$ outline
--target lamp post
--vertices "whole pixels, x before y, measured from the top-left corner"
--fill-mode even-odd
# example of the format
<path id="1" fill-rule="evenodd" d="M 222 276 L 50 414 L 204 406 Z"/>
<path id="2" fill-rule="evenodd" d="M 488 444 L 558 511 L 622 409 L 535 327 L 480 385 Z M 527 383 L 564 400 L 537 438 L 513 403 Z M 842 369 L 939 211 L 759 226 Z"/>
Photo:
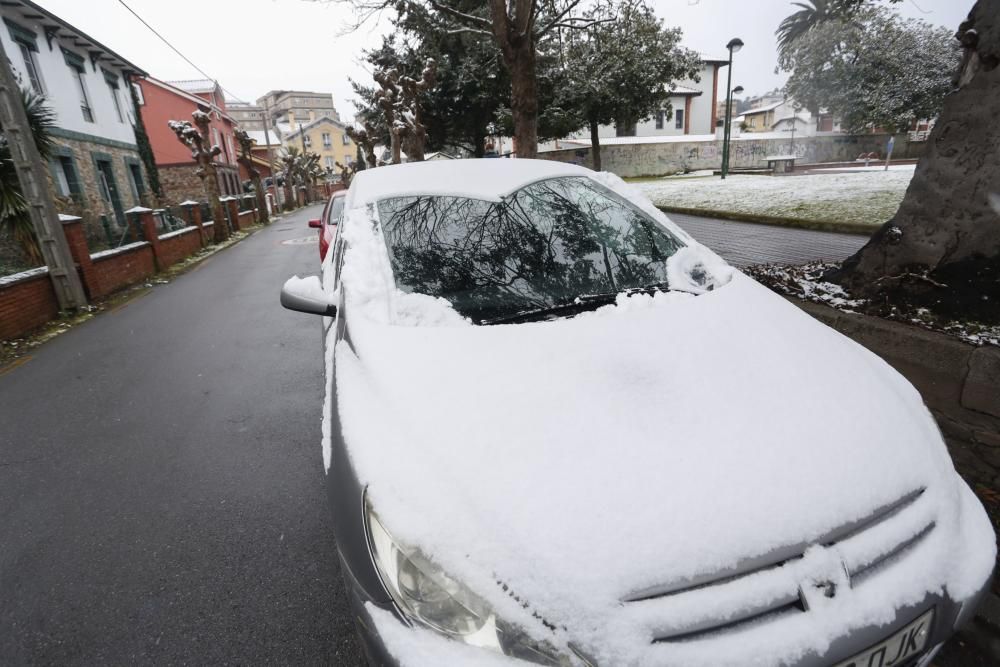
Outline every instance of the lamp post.
<path id="1" fill-rule="evenodd" d="M 721 168 L 721 178 L 725 179 L 728 172 L 729 162 L 729 154 L 731 127 L 732 99 L 733 90 L 731 89 L 732 83 L 733 54 L 741 49 L 744 44 L 742 40 L 738 38 L 732 38 L 726 46 L 729 52 L 728 70 L 727 79 L 727 95 L 724 134 L 722 163 Z"/>

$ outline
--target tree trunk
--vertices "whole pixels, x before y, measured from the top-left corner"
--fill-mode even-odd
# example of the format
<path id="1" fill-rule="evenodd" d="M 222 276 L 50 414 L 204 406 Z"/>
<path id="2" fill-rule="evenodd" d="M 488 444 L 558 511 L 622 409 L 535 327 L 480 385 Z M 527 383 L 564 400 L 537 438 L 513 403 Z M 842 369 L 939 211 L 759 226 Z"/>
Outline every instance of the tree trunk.
<path id="1" fill-rule="evenodd" d="M 594 171 L 602 171 L 601 148 L 599 134 L 599 125 L 596 119 L 590 119 L 590 126 L 592 153 L 592 167 Z"/>
<path id="2" fill-rule="evenodd" d="M 511 42 L 508 48 L 503 50 L 505 63 L 510 72 L 512 84 L 512 113 L 514 128 L 515 151 L 518 158 L 537 158 L 538 138 L 537 131 L 538 115 L 536 56 L 534 42 L 530 35 L 525 35 Z"/>
<path id="3" fill-rule="evenodd" d="M 485 149 L 486 133 L 485 124 L 481 125 L 477 124 L 477 127 L 473 130 L 472 134 L 473 156 L 476 158 L 483 158 L 485 154 Z"/>
<path id="4" fill-rule="evenodd" d="M 898 211 L 892 219 L 883 225 L 860 251 L 846 261 L 831 277 L 846 285 L 857 295 L 906 301 L 925 305 L 943 315 L 1000 321 L 1000 183 L 1000 127 L 995 120 L 1000 98 L 1000 0 L 978 0 L 957 34 L 965 51 L 957 81 L 958 89 L 946 97 L 943 108 L 928 140 L 926 154 L 920 161 Z"/>
<path id="5" fill-rule="evenodd" d="M 204 185 L 213 213 L 213 237 L 215 242 L 219 243 L 227 240 L 229 236 L 229 229 L 220 199 L 221 195 L 217 173 L 213 162 L 209 159 L 203 160 L 202 175 Z"/>
<path id="6" fill-rule="evenodd" d="M 391 158 L 392 164 L 401 164 L 401 138 L 398 130 L 390 128 L 391 148 Z"/>

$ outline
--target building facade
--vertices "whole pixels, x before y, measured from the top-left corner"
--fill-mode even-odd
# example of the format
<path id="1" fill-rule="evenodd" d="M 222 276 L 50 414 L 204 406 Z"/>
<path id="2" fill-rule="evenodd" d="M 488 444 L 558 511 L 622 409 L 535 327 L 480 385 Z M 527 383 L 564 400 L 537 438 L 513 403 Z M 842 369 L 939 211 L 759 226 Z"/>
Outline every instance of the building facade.
<path id="1" fill-rule="evenodd" d="M 223 195 L 235 195 L 243 193 L 237 159 L 238 155 L 234 132 L 237 123 L 227 112 L 221 89 L 216 82 L 208 81 L 165 82 L 148 76 L 137 81 L 141 91 L 140 109 L 153 152 L 166 204 L 174 205 L 186 200 L 202 201 L 206 199 L 204 184 L 197 173 L 198 166 L 187 147 L 180 142 L 168 123 L 172 120 L 190 121 L 195 110 L 207 111 L 210 117 L 211 143 L 220 147 L 220 153 L 215 159 L 220 191 Z"/>
<path id="2" fill-rule="evenodd" d="M 55 144 L 49 175 L 58 211 L 83 217 L 88 237 L 108 243 L 126 227 L 124 211 L 134 206 L 150 202 L 148 183 L 139 154 L 134 130 L 135 112 L 129 87 L 130 77 L 146 75 L 143 71 L 100 43 L 29 0 L 5 0 L 0 6 L 4 24 L 0 29 L 0 37 L 15 74 L 23 86 L 43 96 L 55 115 L 56 127 L 51 130 Z"/>
<path id="3" fill-rule="evenodd" d="M 629 126 L 602 126 L 599 131 L 599 137 L 632 136 L 660 136 L 703 135 L 714 133 L 717 124 L 718 90 L 720 70 L 728 65 L 728 60 L 709 58 L 703 58 L 697 82 L 692 79 L 678 82 L 670 90 L 670 109 L 664 108 L 654 113 L 652 117 Z"/>
<path id="4" fill-rule="evenodd" d="M 355 159 L 357 147 L 346 133 L 347 126 L 337 120 L 326 116 L 322 116 L 304 124 L 292 126 L 281 124 L 277 126 L 281 134 L 281 141 L 284 148 L 295 147 L 300 150 L 318 154 L 320 157 L 319 166 L 337 173 L 336 163 L 349 166 Z"/>
<path id="5" fill-rule="evenodd" d="M 266 113 L 272 124 L 283 123 L 289 124 L 300 123 L 307 123 L 323 116 L 339 121 L 339 115 L 334 106 L 332 94 L 307 91 L 272 90 L 257 100 L 256 106 Z"/>
<path id="6" fill-rule="evenodd" d="M 228 101 L 227 99 L 226 104 L 227 112 L 237 123 L 243 129 L 249 131 L 263 131 L 265 126 L 265 111 L 263 107 L 258 105 L 242 102 Z"/>

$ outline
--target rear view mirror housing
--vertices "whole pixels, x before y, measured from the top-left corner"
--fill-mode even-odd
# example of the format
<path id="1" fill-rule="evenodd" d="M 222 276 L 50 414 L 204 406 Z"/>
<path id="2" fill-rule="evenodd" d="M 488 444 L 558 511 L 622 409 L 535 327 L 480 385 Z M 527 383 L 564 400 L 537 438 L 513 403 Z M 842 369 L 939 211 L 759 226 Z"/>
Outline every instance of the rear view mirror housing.
<path id="1" fill-rule="evenodd" d="M 284 308 L 298 312 L 333 317 L 337 315 L 337 308 L 335 304 L 329 303 L 327 295 L 323 291 L 321 282 L 318 276 L 310 276 L 303 278 L 293 276 L 284 283 L 280 295 L 280 303 Z"/>
<path id="2" fill-rule="evenodd" d="M 322 221 L 319 219 L 313 219 L 308 221 L 308 228 L 314 228 L 318 229 L 322 228 Z"/>

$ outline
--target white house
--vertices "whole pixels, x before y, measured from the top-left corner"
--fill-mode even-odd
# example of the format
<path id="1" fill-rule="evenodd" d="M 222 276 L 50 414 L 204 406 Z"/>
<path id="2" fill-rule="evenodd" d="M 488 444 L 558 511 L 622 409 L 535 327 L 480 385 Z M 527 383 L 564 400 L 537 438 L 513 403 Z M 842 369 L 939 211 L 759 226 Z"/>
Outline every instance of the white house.
<path id="1" fill-rule="evenodd" d="M 4 24 L 0 29 L 0 41 L 22 86 L 43 95 L 56 116 L 56 127 L 52 132 L 57 146 L 50 164 L 52 183 L 60 201 L 56 204 L 61 212 L 83 215 L 90 235 L 103 236 L 108 229 L 125 225 L 124 210 L 141 203 L 148 190 L 134 132 L 135 113 L 130 90 L 131 75 L 145 76 L 145 72 L 105 46 L 29 0 L 4 0 L 0 5 L 0 13 Z"/>
<path id="2" fill-rule="evenodd" d="M 717 93 L 721 68 L 728 67 L 728 60 L 704 57 L 697 82 L 692 79 L 679 82 L 671 88 L 670 111 L 665 108 L 654 114 L 652 118 L 639 122 L 633 127 L 602 126 L 599 131 L 599 137 L 632 136 L 674 136 L 691 134 L 702 135 L 714 133 L 717 122 Z"/>

